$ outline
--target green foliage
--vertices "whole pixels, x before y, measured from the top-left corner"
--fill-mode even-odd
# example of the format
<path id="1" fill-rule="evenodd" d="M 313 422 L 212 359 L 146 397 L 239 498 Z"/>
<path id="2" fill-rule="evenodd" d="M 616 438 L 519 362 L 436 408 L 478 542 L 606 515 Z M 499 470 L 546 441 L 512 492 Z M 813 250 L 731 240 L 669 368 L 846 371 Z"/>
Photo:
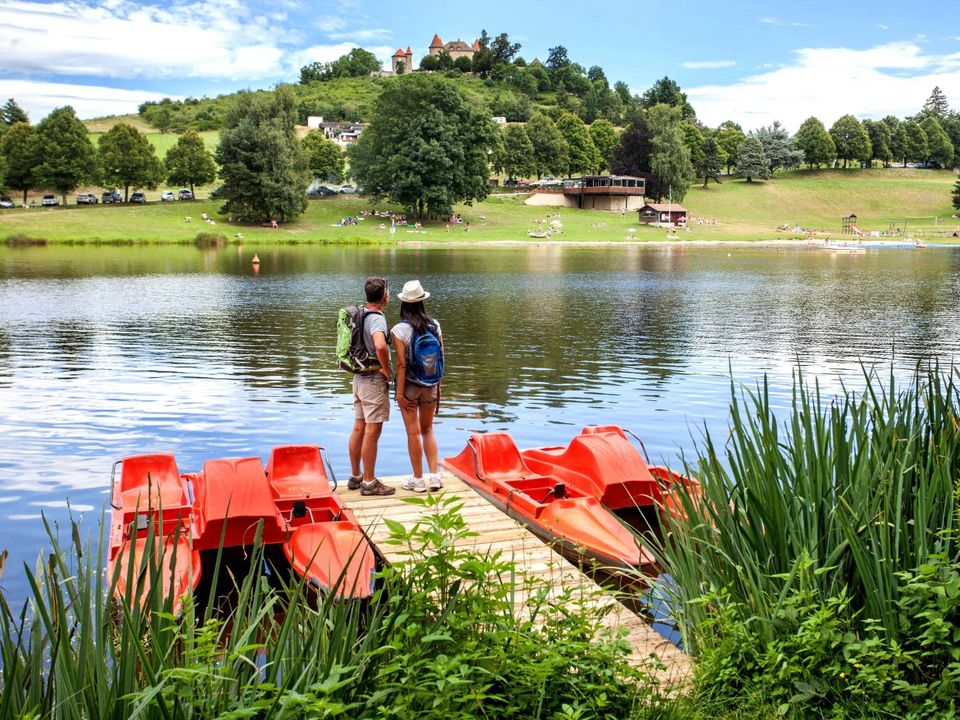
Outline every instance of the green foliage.
<path id="1" fill-rule="evenodd" d="M 567 165 L 568 148 L 566 142 L 557 129 L 554 122 L 548 117 L 541 113 L 536 113 L 526 125 L 526 131 L 533 146 L 533 159 L 534 171 L 538 177 L 548 173 L 560 174 Z"/>
<path id="2" fill-rule="evenodd" d="M 589 127 L 590 136 L 597 151 L 599 160 L 597 168 L 598 172 L 603 172 L 609 168 L 613 154 L 619 142 L 619 136 L 612 123 L 607 120 L 601 119 L 593 122 Z"/>
<path id="3" fill-rule="evenodd" d="M 591 171 L 599 164 L 599 156 L 587 128 L 580 118 L 570 113 L 564 113 L 556 123 L 556 129 L 565 142 L 567 149 L 565 173 L 568 177 L 575 173 L 586 173 Z"/>
<path id="4" fill-rule="evenodd" d="M 696 168 L 701 166 L 703 158 L 703 148 L 704 138 L 699 128 L 695 125 L 685 121 L 681 126 L 685 143 L 689 151 L 691 165 Z"/>
<path id="5" fill-rule="evenodd" d="M 719 178 L 726 158 L 716 138 L 712 132 L 702 143 L 699 164 L 695 166 L 695 172 L 697 176 L 704 178 L 703 189 L 707 188 L 708 179 L 712 178 L 718 183 L 720 182 Z"/>
<path id="6" fill-rule="evenodd" d="M 202 137 L 195 131 L 190 130 L 183 134 L 178 140 L 176 144 L 167 151 L 164 162 L 168 182 L 177 185 L 188 185 L 193 193 L 195 185 L 202 185 L 212 183 L 216 177 L 216 166 L 211 155 L 207 150 Z"/>
<path id="7" fill-rule="evenodd" d="M 307 161 L 308 167 L 314 178 L 324 179 L 333 182 L 339 182 L 343 179 L 345 172 L 346 157 L 344 152 L 338 144 L 325 138 L 321 131 L 310 131 L 301 140 L 302 149 Z"/>
<path id="8" fill-rule="evenodd" d="M 738 147 L 746 137 L 740 126 L 732 121 L 725 121 L 718 127 L 717 136 L 717 142 L 726 155 L 727 159 L 726 164 L 728 174 L 730 174 L 733 165 L 736 161 Z"/>
<path id="9" fill-rule="evenodd" d="M 237 104 L 228 116 L 226 129 L 222 132 L 216 159 L 221 168 L 222 187 L 219 196 L 225 200 L 222 211 L 242 222 L 289 221 L 301 214 L 307 207 L 305 191 L 309 182 L 306 164 L 294 131 L 294 96 L 289 86 L 280 86 L 270 97 L 258 97 Z"/>
<path id="10" fill-rule="evenodd" d="M 96 153 L 83 124 L 78 120 L 72 107 L 67 106 L 54 110 L 36 126 L 36 163 L 33 170 L 35 187 L 49 187 L 61 194 L 64 205 L 66 193 L 73 191 L 79 184 L 95 179 L 97 168 Z"/>
<path id="11" fill-rule="evenodd" d="M 848 167 L 848 161 L 855 160 L 862 162 L 868 162 L 871 156 L 872 148 L 870 137 L 859 121 L 853 116 L 848 114 L 840 117 L 833 125 L 830 130 L 830 134 L 834 142 L 838 159 L 844 161 L 844 168 Z"/>
<path id="12" fill-rule="evenodd" d="M 382 65 L 372 53 L 362 48 L 353 48 L 350 52 L 331 62 L 327 63 L 314 62 L 302 67 L 300 71 L 300 83 L 305 84 L 328 81 L 334 78 L 357 77 L 364 77 L 381 69 Z"/>
<path id="13" fill-rule="evenodd" d="M 954 187 L 953 192 L 952 201 L 953 199 L 953 208 L 959 210 L 960 210 L 960 180 L 958 180 Z"/>
<path id="14" fill-rule="evenodd" d="M 339 602 L 298 581 L 274 589 L 264 576 L 252 572 L 237 580 L 231 608 L 215 615 L 209 597 L 203 611 L 189 598 L 178 618 L 160 590 L 168 562 L 148 561 L 143 576 L 129 578 L 130 590 L 121 604 L 111 601 L 118 578 L 104 576 L 104 532 L 93 549 L 81 542 L 81 526 L 70 524 L 71 543 L 64 547 L 48 526 L 53 550 L 30 576 L 32 612 L 14 613 L 0 592 L 0 656 L 3 662 L 0 686 L 0 719 L 31 717 L 121 718 L 402 718 L 660 718 L 668 708 L 647 668 L 635 669 L 627 663 L 627 643 L 605 630 L 593 593 L 567 592 L 551 598 L 548 589 L 519 577 L 513 564 L 497 554 L 473 552 L 462 540 L 469 539 L 457 500 L 439 495 L 410 501 L 424 507 L 423 519 L 411 529 L 391 523 L 391 542 L 406 552 L 406 561 L 384 570 L 377 594 L 367 603 Z M 252 568 L 263 564 L 263 549 L 256 543 L 250 550 Z M 514 608 L 516 597 L 528 597 L 525 606 Z M 149 543 L 143 556 L 157 557 Z"/>
<path id="15" fill-rule="evenodd" d="M 29 123 L 29 116 L 16 102 L 13 98 L 9 98 L 7 102 L 0 109 L 0 121 L 7 126 L 11 126 L 17 123 Z"/>
<path id="16" fill-rule="evenodd" d="M 190 130 L 203 131 L 216 130 L 222 127 L 229 105 L 239 97 L 247 97 L 264 94 L 241 91 L 230 96 L 224 96 L 213 99 L 188 98 L 184 100 L 173 100 L 166 98 L 159 101 L 149 101 L 139 105 L 139 115 L 148 123 L 162 132 L 172 131 L 180 133 Z"/>
<path id="17" fill-rule="evenodd" d="M 35 183 L 35 167 L 38 163 L 37 153 L 38 145 L 34 128 L 27 123 L 17 123 L 9 128 L 0 139 L 0 152 L 4 159 L 4 183 L 6 188 L 21 191 L 23 195 L 23 203 L 26 204 L 27 192 Z"/>
<path id="18" fill-rule="evenodd" d="M 791 169 L 799 166 L 804 159 L 803 151 L 796 149 L 792 138 L 779 121 L 775 121 L 771 126 L 759 128 L 754 135 L 759 139 L 764 149 L 764 153 L 772 173 L 779 169 Z"/>
<path id="19" fill-rule="evenodd" d="M 510 178 L 525 178 L 535 172 L 534 149 L 526 130 L 523 125 L 506 125 L 501 134 L 501 140 L 495 160 L 498 171 L 504 172 Z"/>
<path id="20" fill-rule="evenodd" d="M 949 105 L 946 96 L 938 86 L 935 86 L 927 100 L 924 102 L 923 110 L 939 119 L 947 116 L 949 109 Z"/>
<path id="21" fill-rule="evenodd" d="M 764 179 L 770 176 L 769 164 L 765 156 L 762 143 L 756 136 L 749 135 L 738 145 L 736 155 L 736 174 L 746 178 L 747 182 L 752 182 L 754 177 Z"/>
<path id="22" fill-rule="evenodd" d="M 864 120 L 863 125 L 869 135 L 871 142 L 871 159 L 881 161 L 886 168 L 893 157 L 890 147 L 891 137 L 891 133 L 888 125 L 882 121 Z"/>
<path id="23" fill-rule="evenodd" d="M 379 98 L 370 124 L 349 152 L 352 173 L 365 192 L 376 197 L 389 197 L 420 217 L 430 214 L 438 216 L 449 212 L 454 203 L 480 200 L 487 196 L 489 171 L 487 152 L 494 146 L 495 129 L 488 115 L 470 104 L 454 84 L 435 75 L 418 73 L 394 80 Z"/>
<path id="24" fill-rule="evenodd" d="M 657 179 L 659 192 L 657 198 L 672 195 L 673 199 L 679 202 L 685 197 L 688 187 L 694 178 L 690 157 L 690 153 L 682 127 L 682 107 L 659 104 L 647 110 L 647 121 L 652 135 L 650 161 L 650 170 Z M 648 194 L 652 192 L 648 187 Z"/>
<path id="25" fill-rule="evenodd" d="M 640 96 L 640 105 L 648 110 L 659 104 L 667 105 L 679 108 L 682 120 L 691 120 L 695 118 L 695 112 L 687 99 L 686 94 L 682 92 L 678 84 L 666 76 L 654 82 L 654 84 Z"/>
<path id="26" fill-rule="evenodd" d="M 899 152 L 897 157 L 902 158 L 904 165 L 909 161 L 917 162 L 926 159 L 928 152 L 928 141 L 926 133 L 920 123 L 912 119 L 906 120 L 899 124 L 894 134 L 894 143 Z"/>
<path id="27" fill-rule="evenodd" d="M 836 158 L 836 149 L 833 139 L 821 121 L 812 116 L 802 123 L 794 138 L 796 146 L 803 154 L 804 160 L 810 168 L 818 168 L 822 165 L 830 166 Z"/>
<path id="28" fill-rule="evenodd" d="M 473 71 L 473 63 L 471 59 L 465 56 L 460 56 L 453 61 L 454 68 L 464 73 L 469 73 Z"/>
<path id="29" fill-rule="evenodd" d="M 99 178 L 105 186 L 124 186 L 124 201 L 128 200 L 130 186 L 137 188 L 144 187 L 154 189 L 162 177 L 162 169 L 153 147 L 144 135 L 135 128 L 125 123 L 118 123 L 101 137 L 98 142 Z"/>
<path id="30" fill-rule="evenodd" d="M 686 472 L 700 480 L 700 495 L 681 495 L 678 515 L 667 518 L 669 541 L 653 547 L 676 582 L 669 587 L 690 647 L 700 657 L 698 686 L 703 693 L 737 704 L 754 695 L 770 698 L 786 714 L 798 717 L 829 715 L 839 706 L 858 717 L 904 708 L 908 717 L 931 717 L 957 710 L 960 657 L 956 648 L 960 633 L 960 567 L 957 563 L 960 485 L 955 474 L 960 457 L 960 372 L 943 375 L 936 369 L 917 374 L 907 388 L 897 388 L 892 375 L 885 388 L 872 373 L 865 373 L 866 389 L 826 401 L 798 375 L 787 421 L 780 423 L 773 412 L 767 384 L 741 398 L 732 385 L 731 431 L 723 448 L 718 448 L 707 430 Z"/>
<path id="31" fill-rule="evenodd" d="M 927 138 L 927 152 L 926 161 L 939 163 L 943 167 L 949 167 L 953 161 L 955 149 L 949 138 L 936 118 L 932 115 L 928 115 L 920 124 Z"/>

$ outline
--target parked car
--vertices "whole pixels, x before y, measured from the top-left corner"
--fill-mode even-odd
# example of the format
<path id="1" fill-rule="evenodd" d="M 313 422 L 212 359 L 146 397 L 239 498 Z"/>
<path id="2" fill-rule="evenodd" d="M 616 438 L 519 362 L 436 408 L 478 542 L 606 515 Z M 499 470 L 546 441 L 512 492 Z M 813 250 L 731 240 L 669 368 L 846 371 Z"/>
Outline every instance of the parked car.
<path id="1" fill-rule="evenodd" d="M 146 197 L 144 192 L 139 190 L 133 192 L 130 197 L 130 202 L 140 204 L 146 203 Z"/>
<path id="2" fill-rule="evenodd" d="M 179 191 L 179 200 L 194 200 L 194 195 L 192 191 L 182 187 Z"/>
<path id="3" fill-rule="evenodd" d="M 161 192 L 160 198 L 162 202 L 171 202 L 176 200 L 176 197 L 173 191 L 167 190 Z"/>
<path id="4" fill-rule="evenodd" d="M 339 189 L 339 193 L 344 194 L 352 194 L 357 192 L 357 188 L 352 185 L 344 185 Z"/>
<path id="5" fill-rule="evenodd" d="M 9 196 L 3 195 L 0 198 L 0 208 L 14 208 L 15 204 Z"/>
<path id="6" fill-rule="evenodd" d="M 310 189 L 307 193 L 308 197 L 315 198 L 333 196 L 337 195 L 338 192 L 326 186 L 319 186 L 316 188 Z"/>
<path id="7" fill-rule="evenodd" d="M 99 201 L 95 194 L 91 193 L 78 193 L 76 196 L 76 204 L 79 205 L 83 204 L 90 205 L 96 205 Z"/>
<path id="8" fill-rule="evenodd" d="M 102 192 L 101 199 L 104 204 L 121 203 L 123 198 L 117 190 L 107 191 Z"/>
<path id="9" fill-rule="evenodd" d="M 47 194 L 42 196 L 41 202 L 41 206 L 47 207 L 51 207 L 58 206 L 59 202 L 54 194 Z"/>

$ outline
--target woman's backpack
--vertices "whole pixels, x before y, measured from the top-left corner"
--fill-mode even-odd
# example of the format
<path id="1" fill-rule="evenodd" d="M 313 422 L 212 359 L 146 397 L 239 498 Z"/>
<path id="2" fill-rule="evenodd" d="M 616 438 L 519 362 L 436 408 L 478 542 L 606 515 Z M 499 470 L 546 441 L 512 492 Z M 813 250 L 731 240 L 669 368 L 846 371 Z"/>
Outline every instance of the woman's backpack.
<path id="1" fill-rule="evenodd" d="M 439 330 L 437 324 L 430 320 L 426 328 L 419 332 L 414 329 L 412 338 L 407 349 L 407 360 L 406 375 L 407 379 L 415 384 L 423 386 L 432 386 L 438 384 L 442 379 L 444 371 L 444 364 L 443 349 L 439 337 Z"/>

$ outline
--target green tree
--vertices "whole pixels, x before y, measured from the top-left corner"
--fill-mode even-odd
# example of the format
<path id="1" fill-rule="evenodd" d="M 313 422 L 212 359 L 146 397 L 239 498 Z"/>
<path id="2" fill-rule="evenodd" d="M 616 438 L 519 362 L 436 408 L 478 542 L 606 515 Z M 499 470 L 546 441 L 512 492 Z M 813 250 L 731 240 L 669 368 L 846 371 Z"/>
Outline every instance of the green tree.
<path id="1" fill-rule="evenodd" d="M 779 169 L 791 169 L 800 165 L 804 158 L 802 151 L 795 148 L 794 143 L 788 132 L 779 121 L 775 121 L 771 126 L 759 128 L 755 134 L 764 147 L 764 152 L 771 174 Z"/>
<path id="2" fill-rule="evenodd" d="M 501 133 L 501 141 L 497 158 L 497 167 L 510 178 L 527 177 L 535 171 L 534 158 L 534 149 L 526 130 L 522 125 L 511 124 L 506 126 Z"/>
<path id="3" fill-rule="evenodd" d="M 901 124 L 900 120 L 894 116 L 888 115 L 882 119 L 883 124 L 887 127 L 890 137 L 888 144 L 890 151 L 892 161 L 905 156 L 905 148 L 901 144 L 904 140 L 904 134 L 898 132 Z"/>
<path id="4" fill-rule="evenodd" d="M 570 64 L 567 49 L 561 45 L 548 49 L 548 58 L 546 64 L 546 68 L 552 72 L 557 70 Z"/>
<path id="5" fill-rule="evenodd" d="M 138 188 L 142 187 L 155 188 L 162 177 L 162 168 L 151 143 L 140 131 L 126 123 L 118 123 L 101 136 L 98 143 L 99 175 L 104 185 L 111 186 L 115 185 L 124 187 L 124 202 L 128 200 L 130 187 Z"/>
<path id="6" fill-rule="evenodd" d="M 27 114 L 16 102 L 13 98 L 9 98 L 0 111 L 0 116 L 4 125 L 11 126 L 17 123 L 29 123 L 29 118 Z"/>
<path id="7" fill-rule="evenodd" d="M 82 183 L 95 178 L 97 168 L 96 151 L 88 136 L 85 126 L 78 120 L 72 107 L 66 106 L 54 110 L 36 126 L 38 164 L 34 168 L 35 186 L 51 188 L 60 194 L 62 202 L 66 205 L 66 195 Z"/>
<path id="8" fill-rule="evenodd" d="M 419 69 L 425 71 L 435 71 L 439 69 L 439 60 L 437 56 L 427 54 L 421 58 Z"/>
<path id="9" fill-rule="evenodd" d="M 818 118 L 812 116 L 801 124 L 794 138 L 795 145 L 803 154 L 804 160 L 810 168 L 818 168 L 822 165 L 831 165 L 836 157 L 836 148 L 833 140 L 823 124 Z"/>
<path id="10" fill-rule="evenodd" d="M 939 122 L 949 138 L 954 148 L 954 157 L 952 165 L 955 168 L 960 162 L 960 113 L 955 112 L 951 112 Z"/>
<path id="11" fill-rule="evenodd" d="M 534 171 L 537 175 L 538 179 L 548 173 L 560 174 L 566 166 L 568 150 L 566 142 L 557 130 L 554 122 L 548 117 L 541 113 L 535 113 L 526 125 L 526 131 L 534 149 Z"/>
<path id="12" fill-rule="evenodd" d="M 216 154 L 216 159 L 221 168 L 222 184 L 219 195 L 226 200 L 221 210 L 242 222 L 289 221 L 300 215 L 307 207 L 305 190 L 309 182 L 306 163 L 295 133 L 295 97 L 290 86 L 280 86 L 272 93 L 244 98 L 229 110 Z"/>
<path id="13" fill-rule="evenodd" d="M 703 189 L 707 189 L 708 180 L 712 178 L 718 184 L 722 182 L 719 177 L 722 171 L 725 159 L 722 149 L 716 139 L 715 134 L 710 133 L 703 142 L 699 159 L 699 163 L 695 165 L 695 172 L 698 177 L 703 177 Z"/>
<path id="14" fill-rule="evenodd" d="M 473 70 L 473 64 L 470 58 L 464 56 L 454 59 L 454 68 L 461 71 L 463 73 L 471 73 Z"/>
<path id="15" fill-rule="evenodd" d="M 35 129 L 27 123 L 21 122 L 11 126 L 0 139 L 0 151 L 5 161 L 4 181 L 6 188 L 23 192 L 23 205 L 27 203 L 27 193 L 35 184 L 35 168 L 38 164 L 38 150 Z"/>
<path id="16" fill-rule="evenodd" d="M 745 177 L 748 183 L 752 182 L 754 177 L 763 179 L 768 178 L 770 174 L 769 165 L 764 154 L 763 146 L 759 139 L 752 135 L 748 135 L 741 143 L 737 150 L 736 171 L 738 175 Z"/>
<path id="17" fill-rule="evenodd" d="M 869 135 L 862 125 L 854 116 L 848 114 L 842 116 L 834 123 L 829 132 L 834 141 L 838 159 L 843 160 L 843 167 L 847 169 L 849 160 L 856 160 L 862 162 L 869 162 L 872 148 Z"/>
<path id="18" fill-rule="evenodd" d="M 590 135 L 598 154 L 598 160 L 597 170 L 600 172 L 607 170 L 610 166 L 612 155 L 619 142 L 619 136 L 612 123 L 604 119 L 600 119 L 592 123 L 589 127 Z"/>
<path id="19" fill-rule="evenodd" d="M 954 187 L 953 194 L 953 208 L 959 210 L 960 210 L 960 180 L 958 180 Z"/>
<path id="20" fill-rule="evenodd" d="M 940 164 L 943 168 L 951 165 L 954 155 L 954 147 L 938 121 L 933 115 L 928 115 L 920 124 L 927 137 L 927 145 L 926 162 L 934 162 Z"/>
<path id="21" fill-rule="evenodd" d="M 871 143 L 871 159 L 881 161 L 886 168 L 892 158 L 890 146 L 891 136 L 889 126 L 882 121 L 864 120 L 863 125 L 869 135 Z"/>
<path id="22" fill-rule="evenodd" d="M 488 115 L 470 103 L 453 83 L 434 74 L 413 74 L 398 79 L 387 87 L 376 101 L 368 127 L 349 151 L 353 175 L 368 193 L 376 197 L 388 197 L 422 218 L 429 212 L 434 217 L 447 213 L 455 203 L 482 200 L 488 193 L 488 151 L 495 146 L 495 128 Z"/>
<path id="23" fill-rule="evenodd" d="M 681 126 L 685 142 L 689 151 L 691 165 L 695 168 L 700 167 L 703 159 L 703 149 L 704 139 L 703 134 L 697 126 L 688 122 L 683 122 Z"/>
<path id="24" fill-rule="evenodd" d="M 564 113 L 556 123 L 556 130 L 565 141 L 568 149 L 565 175 L 570 178 L 573 173 L 586 173 L 591 171 L 599 164 L 599 156 L 587 128 L 579 117 L 570 113 Z"/>
<path id="25" fill-rule="evenodd" d="M 894 135 L 894 145 L 898 151 L 898 155 L 902 160 L 904 167 L 908 161 L 915 162 L 925 160 L 928 154 L 928 142 L 926 134 L 921 125 L 914 120 L 904 120 L 898 127 Z"/>
<path id="26" fill-rule="evenodd" d="M 690 160 L 690 154 L 682 127 L 682 108 L 659 104 L 648 110 L 646 118 L 652 134 L 651 145 L 650 166 L 651 172 L 657 177 L 660 193 L 670 193 L 676 201 L 682 201 L 690 184 L 694 178 L 694 172 Z"/>
<path id="27" fill-rule="evenodd" d="M 175 145 L 167 151 L 164 162 L 168 182 L 181 186 L 185 185 L 189 186 L 192 194 L 196 185 L 205 185 L 213 182 L 216 177 L 216 165 L 211 154 L 207 151 L 202 137 L 195 131 L 189 130 L 180 137 Z"/>
<path id="28" fill-rule="evenodd" d="M 350 52 L 329 63 L 321 63 L 315 62 L 302 67 L 300 71 L 300 84 L 308 84 L 312 82 L 325 81 L 335 78 L 356 77 L 365 77 L 381 69 L 382 65 L 372 53 L 362 48 L 353 48 Z"/>
<path id="29" fill-rule="evenodd" d="M 490 49 L 494 64 L 506 64 L 512 62 L 514 58 L 522 47 L 520 43 L 511 43 L 508 34 L 504 32 L 496 36 L 490 43 Z"/>
<path id="30" fill-rule="evenodd" d="M 717 141 L 727 158 L 726 162 L 727 174 L 730 174 L 736 161 L 738 149 L 740 145 L 746 137 L 740 125 L 732 121 L 724 121 L 718 128 L 716 137 Z"/>
<path id="31" fill-rule="evenodd" d="M 613 154 L 611 165 L 611 173 L 645 178 L 645 194 L 651 197 L 658 198 L 663 195 L 658 180 L 651 171 L 652 141 L 652 134 L 644 117 L 640 116 L 620 135 L 620 141 Z"/>
<path id="32" fill-rule="evenodd" d="M 315 130 L 307 133 L 301 141 L 302 150 L 306 158 L 308 167 L 314 178 L 324 179 L 333 182 L 340 182 L 344 176 L 346 156 L 338 144 L 325 138 L 322 132 Z"/>
<path id="33" fill-rule="evenodd" d="M 686 94 L 682 92 L 680 87 L 676 82 L 665 76 L 657 81 L 647 90 L 643 94 L 640 99 L 640 103 L 643 107 L 648 109 L 660 104 L 668 105 L 680 109 L 682 119 L 689 120 L 695 118 L 695 112 L 687 100 Z"/>
<path id="34" fill-rule="evenodd" d="M 938 86 L 935 86 L 927 100 L 924 102 L 923 110 L 939 119 L 945 117 L 949 111 L 949 105 L 946 96 Z"/>

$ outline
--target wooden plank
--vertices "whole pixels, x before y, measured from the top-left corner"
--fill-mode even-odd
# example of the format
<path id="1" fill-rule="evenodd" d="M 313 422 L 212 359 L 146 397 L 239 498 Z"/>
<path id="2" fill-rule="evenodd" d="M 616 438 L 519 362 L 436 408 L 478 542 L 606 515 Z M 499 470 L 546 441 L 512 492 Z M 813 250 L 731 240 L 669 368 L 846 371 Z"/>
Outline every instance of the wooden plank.
<path id="1" fill-rule="evenodd" d="M 462 545 L 480 552 L 499 552 L 504 560 L 513 560 L 518 574 L 533 582 L 519 587 L 514 599 L 517 613 L 524 616 L 526 602 L 540 592 L 546 592 L 549 599 L 557 600 L 571 593 L 578 603 L 604 613 L 603 624 L 617 631 L 624 631 L 632 649 L 631 659 L 639 665 L 654 655 L 665 668 L 656 674 L 662 682 L 671 685 L 687 682 L 690 671 L 690 659 L 674 645 L 657 633 L 645 620 L 620 603 L 612 593 L 603 593 L 591 579 L 526 528 L 501 512 L 467 485 L 451 475 L 443 473 L 444 495 L 462 502 L 460 513 L 468 529 L 475 534 L 463 540 Z M 383 519 L 389 519 L 409 527 L 421 520 L 432 509 L 404 501 L 404 498 L 424 496 L 398 488 L 402 478 L 380 478 L 385 484 L 398 487 L 397 494 L 389 496 L 363 496 L 357 491 L 348 491 L 343 483 L 337 491 L 353 512 L 384 559 L 393 564 L 406 562 L 405 548 L 388 544 L 389 529 Z"/>

